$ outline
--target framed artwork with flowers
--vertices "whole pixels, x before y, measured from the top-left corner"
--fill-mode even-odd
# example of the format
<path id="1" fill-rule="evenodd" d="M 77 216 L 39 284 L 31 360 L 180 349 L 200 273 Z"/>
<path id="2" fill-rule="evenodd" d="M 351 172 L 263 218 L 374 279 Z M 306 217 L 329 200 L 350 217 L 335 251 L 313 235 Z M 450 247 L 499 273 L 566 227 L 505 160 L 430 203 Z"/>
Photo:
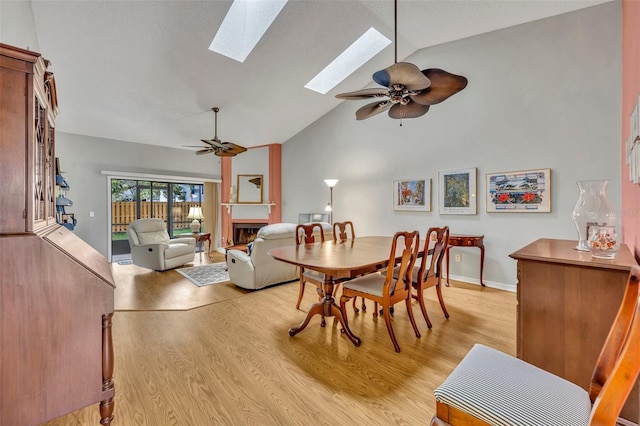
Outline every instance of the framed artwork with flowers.
<path id="1" fill-rule="evenodd" d="M 486 212 L 527 213 L 546 213 L 551 212 L 551 169 L 538 169 L 534 170 L 514 171 L 507 172 L 486 174 Z"/>

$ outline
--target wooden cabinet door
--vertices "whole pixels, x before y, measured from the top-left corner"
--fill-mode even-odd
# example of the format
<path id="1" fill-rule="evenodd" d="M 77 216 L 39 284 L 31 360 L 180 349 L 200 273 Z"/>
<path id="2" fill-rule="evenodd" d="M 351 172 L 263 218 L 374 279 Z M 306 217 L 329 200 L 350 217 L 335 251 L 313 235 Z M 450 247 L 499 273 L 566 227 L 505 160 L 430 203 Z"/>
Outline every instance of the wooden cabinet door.
<path id="1" fill-rule="evenodd" d="M 40 96 L 35 96 L 35 112 L 33 148 L 33 167 L 32 167 L 34 179 L 33 184 L 33 212 L 34 230 L 55 223 L 55 184 L 54 165 L 55 153 L 54 136 L 55 136 L 53 123 L 50 118 L 49 108 L 46 101 L 41 100 Z M 36 92 L 38 92 L 38 86 L 36 83 Z"/>
<path id="2" fill-rule="evenodd" d="M 55 224 L 56 207 L 55 202 L 55 130 L 54 125 L 57 112 L 57 98 L 53 74 L 46 71 L 47 62 L 37 53 L 17 48 L 0 43 L 0 138 L 0 181 L 2 185 L 0 209 L 0 233 L 12 233 L 31 232 L 42 227 Z"/>
<path id="3" fill-rule="evenodd" d="M 32 230 L 32 210 L 28 208 L 33 180 L 29 172 L 29 146 L 33 138 L 33 69 L 34 57 L 31 62 L 13 57 L 9 50 L 0 46 L 0 108 L 0 180 L 3 186 L 0 208 L 0 233 L 28 232 Z"/>

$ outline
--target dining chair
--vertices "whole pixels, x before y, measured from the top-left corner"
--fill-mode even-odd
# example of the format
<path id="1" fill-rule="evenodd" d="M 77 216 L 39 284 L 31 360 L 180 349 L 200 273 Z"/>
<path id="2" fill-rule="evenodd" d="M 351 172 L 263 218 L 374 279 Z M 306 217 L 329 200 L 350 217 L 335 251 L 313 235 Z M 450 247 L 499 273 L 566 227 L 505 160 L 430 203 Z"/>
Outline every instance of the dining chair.
<path id="1" fill-rule="evenodd" d="M 398 232 L 393 236 L 389 259 L 389 265 L 396 264 L 396 253 L 399 246 L 402 250 L 399 266 L 399 278 L 393 278 L 393 268 L 388 268 L 385 274 L 371 273 L 343 282 L 342 294 L 340 298 L 340 306 L 344 314 L 346 304 L 352 297 L 361 297 L 374 301 L 382 306 L 382 315 L 396 352 L 400 352 L 400 348 L 394 333 L 391 321 L 390 310 L 397 302 L 405 301 L 407 311 L 416 336 L 419 339 L 420 334 L 416 325 L 411 305 L 412 288 L 409 275 L 413 269 L 419 250 L 419 232 Z M 346 313 L 343 320 L 348 323 Z"/>
<path id="2" fill-rule="evenodd" d="M 640 267 L 633 265 L 628 278 L 622 302 L 596 364 L 588 392 L 575 384 L 512 356 L 483 345 L 476 344 L 441 385 L 434 392 L 436 400 L 436 413 L 431 422 L 431 426 L 458 425 L 535 425 L 610 426 L 617 425 L 616 421 L 638 377 L 640 370 L 640 301 L 639 297 Z"/>
<path id="3" fill-rule="evenodd" d="M 343 222 L 334 222 L 332 230 L 333 240 L 334 243 L 347 241 L 347 240 L 355 238 L 355 233 L 353 223 L 350 221 L 345 221 Z"/>
<path id="4" fill-rule="evenodd" d="M 299 293 L 296 305 L 296 309 L 299 309 L 305 290 L 305 284 L 308 282 L 314 284 L 320 300 L 322 297 L 323 291 L 322 287 L 324 282 L 324 274 L 310 270 L 306 270 L 300 266 L 299 275 Z M 311 223 L 309 224 L 300 224 L 296 226 L 296 245 L 298 246 L 302 244 L 312 244 L 316 242 L 316 235 L 320 236 L 320 242 L 325 242 L 325 237 L 323 227 L 321 223 Z"/>
<path id="5" fill-rule="evenodd" d="M 355 233 L 353 223 L 350 221 L 345 221 L 343 222 L 334 222 L 332 230 L 333 240 L 334 244 L 340 243 L 344 243 L 355 238 Z M 357 297 L 353 297 L 353 308 L 356 313 L 360 312 L 356 305 Z M 363 297 L 361 305 L 361 310 L 366 311 L 365 299 Z"/>
<path id="6" fill-rule="evenodd" d="M 439 302 L 445 317 L 449 319 L 449 314 L 447 310 L 443 299 L 441 281 L 443 259 L 448 245 L 449 235 L 449 229 L 447 225 L 442 227 L 432 227 L 428 229 L 426 237 L 424 241 L 424 253 L 420 265 L 415 265 L 412 274 L 412 286 L 415 291 L 412 295 L 412 298 L 418 301 L 424 318 L 427 324 L 428 328 L 432 328 L 432 324 L 427 313 L 424 298 L 424 291 L 431 287 L 435 287 Z M 399 271 L 399 267 L 394 267 L 394 278 L 397 278 Z"/>

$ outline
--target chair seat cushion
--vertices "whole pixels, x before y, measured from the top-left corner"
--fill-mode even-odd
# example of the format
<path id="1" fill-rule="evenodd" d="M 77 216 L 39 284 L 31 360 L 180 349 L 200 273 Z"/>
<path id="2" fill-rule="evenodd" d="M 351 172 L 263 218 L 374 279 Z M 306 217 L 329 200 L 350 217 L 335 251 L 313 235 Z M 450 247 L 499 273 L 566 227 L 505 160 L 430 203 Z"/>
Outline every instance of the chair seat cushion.
<path id="1" fill-rule="evenodd" d="M 176 243 L 178 244 L 172 244 L 165 250 L 164 255 L 165 259 L 173 258 L 184 255 L 189 254 L 195 253 L 194 246 L 189 244 Z"/>
<path id="2" fill-rule="evenodd" d="M 325 274 L 316 271 L 310 270 L 305 270 L 303 273 L 303 277 L 311 280 L 323 282 L 325 278 Z"/>
<path id="3" fill-rule="evenodd" d="M 377 273 L 372 273 L 344 282 L 343 284 L 343 288 L 347 288 L 353 290 L 377 296 L 382 297 L 383 288 L 385 280 L 385 276 L 381 274 Z"/>
<path id="4" fill-rule="evenodd" d="M 419 266 L 414 266 L 412 273 L 412 282 L 417 282 L 418 278 Z M 399 266 L 395 266 L 393 270 L 393 275 L 394 279 L 398 279 L 399 272 L 400 268 Z"/>
<path id="5" fill-rule="evenodd" d="M 469 414 L 492 425 L 529 426 L 580 426 L 589 424 L 591 405 L 588 393 L 577 385 L 527 363 L 517 358 L 480 344 L 476 344 L 444 382 L 434 392 L 436 400 Z"/>

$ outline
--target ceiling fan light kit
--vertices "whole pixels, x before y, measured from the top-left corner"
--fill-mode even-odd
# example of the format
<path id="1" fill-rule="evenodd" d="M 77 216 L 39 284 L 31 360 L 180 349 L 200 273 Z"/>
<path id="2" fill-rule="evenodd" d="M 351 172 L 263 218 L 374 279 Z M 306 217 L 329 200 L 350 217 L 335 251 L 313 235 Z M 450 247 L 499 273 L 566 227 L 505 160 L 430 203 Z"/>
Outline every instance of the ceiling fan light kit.
<path id="1" fill-rule="evenodd" d="M 427 113 L 431 105 L 438 104 L 466 87 L 468 82 L 467 78 L 447 72 L 441 69 L 433 68 L 421 70 L 415 65 L 407 62 L 397 62 L 397 0 L 394 0 L 394 7 L 395 57 L 394 64 L 387 68 L 373 73 L 373 80 L 378 84 L 387 88 L 369 88 L 357 91 L 338 94 L 335 98 L 350 100 L 358 100 L 370 98 L 387 98 L 365 105 L 356 111 L 356 120 L 363 120 L 388 110 L 388 115 L 393 119 L 416 118 Z"/>
<path id="2" fill-rule="evenodd" d="M 222 142 L 217 135 L 217 114 L 219 111 L 219 107 L 213 107 L 211 111 L 214 111 L 214 139 L 202 139 L 201 141 L 206 144 L 204 148 L 201 146 L 191 146 L 189 147 L 202 148 L 196 151 L 196 155 L 201 155 L 213 153 L 217 156 L 224 157 L 231 157 L 243 152 L 247 151 L 247 148 L 241 146 L 230 142 Z"/>

